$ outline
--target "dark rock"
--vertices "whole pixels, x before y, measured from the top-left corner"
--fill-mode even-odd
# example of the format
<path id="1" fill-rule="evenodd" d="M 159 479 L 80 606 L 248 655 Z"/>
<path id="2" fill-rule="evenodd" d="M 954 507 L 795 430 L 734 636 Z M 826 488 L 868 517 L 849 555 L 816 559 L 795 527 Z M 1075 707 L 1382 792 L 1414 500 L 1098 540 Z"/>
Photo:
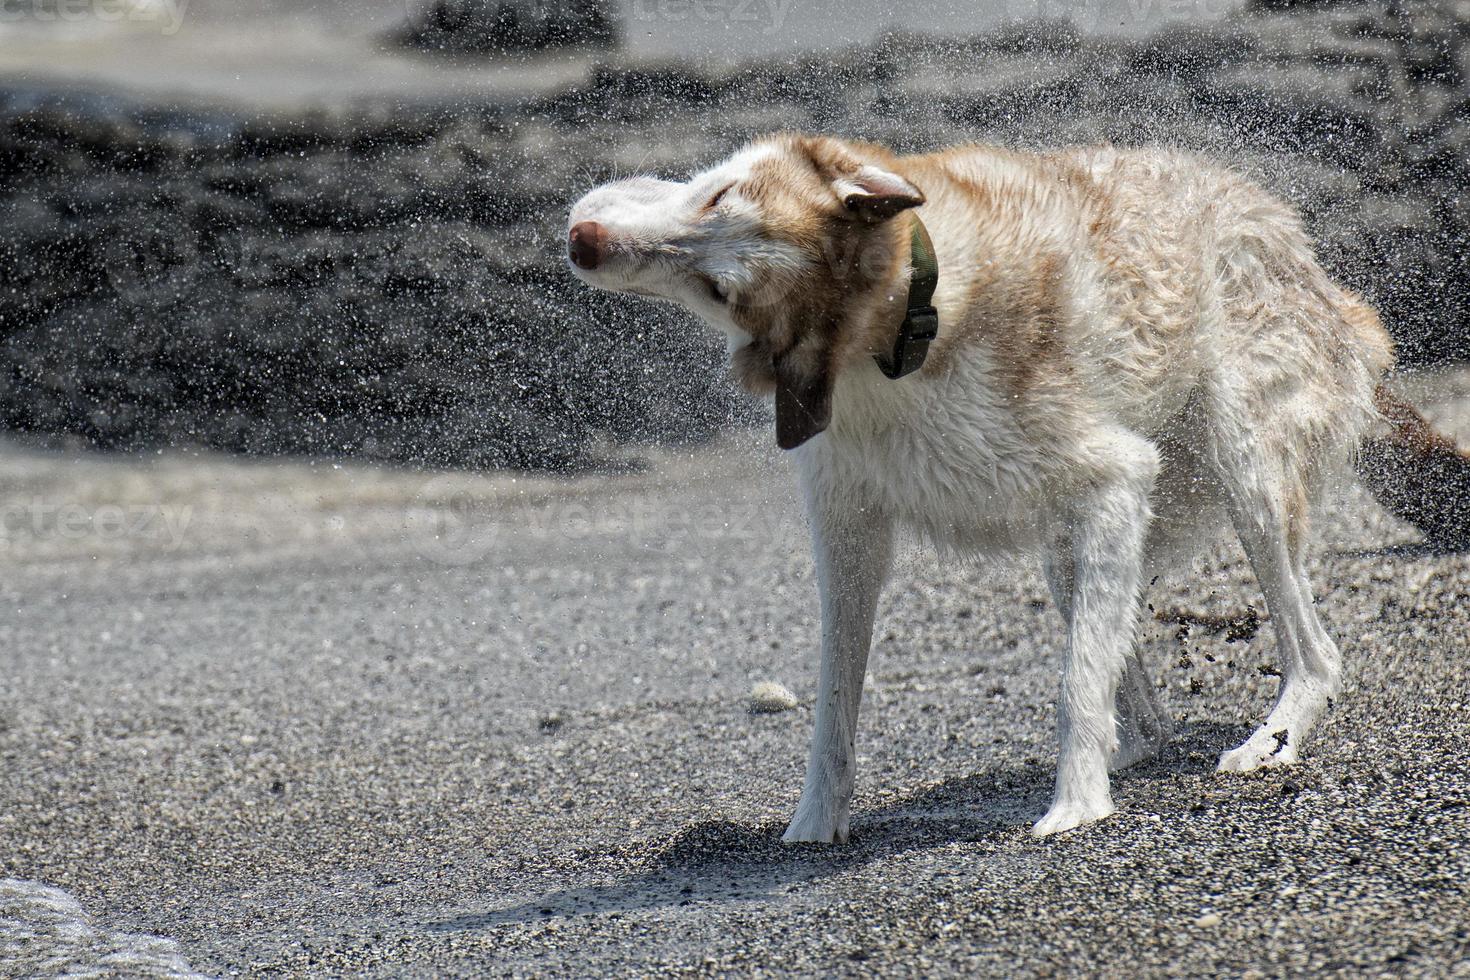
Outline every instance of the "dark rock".
<path id="1" fill-rule="evenodd" d="M 410 18 L 391 37 L 402 45 L 433 51 L 456 53 L 531 51 L 580 46 L 604 47 L 614 45 L 620 37 L 619 24 L 608 0 L 428 0 L 410 9 Z"/>

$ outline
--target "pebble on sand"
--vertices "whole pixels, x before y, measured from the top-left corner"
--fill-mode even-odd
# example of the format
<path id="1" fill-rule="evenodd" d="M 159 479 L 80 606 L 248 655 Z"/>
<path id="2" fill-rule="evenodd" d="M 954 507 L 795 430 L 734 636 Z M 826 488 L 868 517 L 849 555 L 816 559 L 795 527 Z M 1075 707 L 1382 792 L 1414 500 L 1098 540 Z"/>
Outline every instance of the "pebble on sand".
<path id="1" fill-rule="evenodd" d="M 753 685 L 749 698 L 749 709 L 752 714 L 775 713 L 785 711 L 797 707 L 799 703 L 795 695 L 782 685 L 772 681 L 760 681 Z"/>

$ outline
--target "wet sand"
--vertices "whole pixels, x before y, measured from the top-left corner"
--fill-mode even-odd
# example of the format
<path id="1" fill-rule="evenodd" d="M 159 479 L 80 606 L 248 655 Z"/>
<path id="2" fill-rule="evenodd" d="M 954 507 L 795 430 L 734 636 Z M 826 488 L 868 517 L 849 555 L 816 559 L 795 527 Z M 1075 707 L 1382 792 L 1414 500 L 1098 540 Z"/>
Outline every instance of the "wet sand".
<path id="1" fill-rule="evenodd" d="M 1470 963 L 1467 643 L 1470 560 L 1434 554 L 1355 491 L 1324 515 L 1313 573 L 1325 622 L 1347 654 L 1349 685 L 1300 767 L 1240 777 L 1214 774 L 1214 760 L 1264 714 L 1276 685 L 1272 632 L 1219 628 L 1260 601 L 1237 548 L 1222 545 L 1151 594 L 1144 653 L 1180 732 L 1163 756 L 1116 778 L 1118 815 L 1094 827 L 1039 842 L 1026 833 L 1050 793 L 1060 630 L 1040 578 L 1026 568 L 937 565 L 922 550 L 907 553 L 883 602 L 860 740 L 861 765 L 850 846 L 786 848 L 778 837 L 800 788 L 815 677 L 816 595 L 793 487 L 765 432 L 749 432 L 690 453 L 658 452 L 644 471 L 564 480 L 164 454 L 151 460 L 45 453 L 10 445 L 0 455 L 0 509 L 6 521 L 0 704 L 0 876 L 30 883 L 0 887 L 0 943 L 9 976 L 34 972 L 47 951 L 82 969 L 110 955 L 152 956 L 165 974 L 444 975 L 688 972 L 1278 974 L 1445 975 Z M 1470 442 L 1470 371 L 1440 370 L 1404 385 L 1443 424 Z M 749 715 L 745 697 L 763 679 L 786 684 L 803 704 L 790 712 Z M 83 911 L 92 917 L 57 941 L 5 946 L 18 933 L 59 936 Z M 150 513 L 149 529 L 115 530 Z"/>

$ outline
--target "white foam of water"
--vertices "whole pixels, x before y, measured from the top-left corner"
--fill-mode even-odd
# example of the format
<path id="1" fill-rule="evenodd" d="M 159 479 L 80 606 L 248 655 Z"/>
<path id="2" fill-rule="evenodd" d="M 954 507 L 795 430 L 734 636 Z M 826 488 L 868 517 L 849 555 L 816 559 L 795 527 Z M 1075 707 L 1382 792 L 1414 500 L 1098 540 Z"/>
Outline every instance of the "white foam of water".
<path id="1" fill-rule="evenodd" d="M 176 943 L 168 939 L 109 930 L 95 922 L 72 896 L 60 889 L 35 882 L 5 878 L 0 881 L 0 977 L 26 977 L 107 978 L 116 977 L 160 978 L 199 978 L 204 975 L 194 972 L 178 951 Z"/>

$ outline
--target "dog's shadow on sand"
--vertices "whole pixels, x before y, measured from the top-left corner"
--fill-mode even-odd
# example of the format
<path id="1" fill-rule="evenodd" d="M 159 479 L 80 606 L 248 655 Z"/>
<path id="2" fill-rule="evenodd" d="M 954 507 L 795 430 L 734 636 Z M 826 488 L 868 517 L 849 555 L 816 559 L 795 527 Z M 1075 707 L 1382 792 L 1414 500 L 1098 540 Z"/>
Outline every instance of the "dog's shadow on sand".
<path id="1" fill-rule="evenodd" d="M 1054 774 L 1044 765 L 1006 768 L 946 780 L 876 808 L 858 811 L 853 817 L 848 845 L 786 845 L 780 840 L 785 824 L 772 821 L 748 824 L 720 819 L 692 824 L 665 841 L 630 844 L 620 856 L 635 871 L 631 876 L 600 884 L 568 888 L 500 909 L 425 923 L 430 931 L 463 931 L 563 917 L 756 900 L 797 890 L 800 886 L 902 853 L 939 848 L 963 842 L 1000 841 L 1023 834 L 1049 804 Z M 1214 755 L 1223 747 L 1238 743 L 1249 730 L 1246 726 L 1199 722 L 1183 725 L 1160 757 L 1113 776 L 1117 786 L 1136 780 L 1154 782 L 1213 768 Z M 1207 752 L 1211 763 L 1199 762 L 1199 752 Z"/>

